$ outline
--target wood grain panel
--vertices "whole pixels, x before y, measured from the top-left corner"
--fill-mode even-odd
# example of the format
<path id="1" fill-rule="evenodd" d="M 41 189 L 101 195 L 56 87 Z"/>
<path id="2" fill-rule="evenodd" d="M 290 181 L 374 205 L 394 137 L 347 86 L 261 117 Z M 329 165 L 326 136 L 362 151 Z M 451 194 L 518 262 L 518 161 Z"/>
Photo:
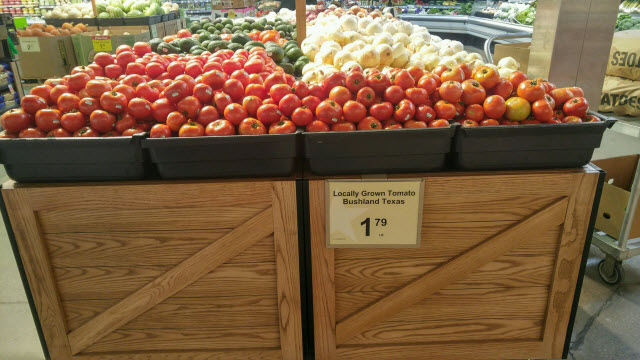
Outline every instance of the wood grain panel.
<path id="1" fill-rule="evenodd" d="M 55 275 L 58 280 L 58 287 L 63 301 L 72 300 L 103 299 L 122 299 L 134 292 L 170 269 L 166 267 L 137 267 L 133 268 L 109 267 L 94 267 L 92 268 L 55 268 Z M 173 296 L 182 297 L 230 296 L 243 295 L 268 295 L 276 292 L 276 275 L 275 262 L 270 263 L 240 264 L 224 264 L 178 292 Z"/>
<path id="2" fill-rule="evenodd" d="M 447 198 L 434 196 L 426 194 L 423 204 L 423 223 L 460 223 L 461 219 L 472 222 L 491 221 L 519 220 L 558 200 L 558 197 L 538 196 L 515 196 L 511 197 L 497 196 L 493 196 L 490 198 L 480 195 L 469 197 L 448 196 Z"/>
<path id="3" fill-rule="evenodd" d="M 267 348 L 279 348 L 280 343 L 278 326 L 266 326 L 260 327 L 254 327 L 225 329 L 215 328 L 209 329 L 205 328 L 191 329 L 157 329 L 135 330 L 116 330 L 84 350 L 83 353 L 110 352 L 145 351 L 197 350 L 205 350 Z"/>
<path id="4" fill-rule="evenodd" d="M 196 351 L 156 352 L 140 353 L 132 353 L 110 354 L 103 353 L 96 355 L 89 354 L 87 355 L 76 355 L 73 359 L 86 360 L 282 360 L 282 355 L 280 350 L 270 349 L 254 349 L 250 350 L 234 350 L 210 351 L 206 350 Z"/>
<path id="5" fill-rule="evenodd" d="M 129 231 L 136 232 L 166 230 L 219 229 L 235 228 L 261 212 L 268 206 L 264 204 L 253 205 L 222 207 L 199 207 L 146 209 L 125 209 L 109 208 L 105 205 L 99 208 L 63 210 L 46 210 L 37 213 L 44 233 L 76 233 L 80 232 L 99 233 L 107 233 L 113 231 Z"/>
<path id="6" fill-rule="evenodd" d="M 283 359 L 302 360 L 303 355 L 302 344 L 302 331 L 300 281 L 300 269 L 299 265 L 296 191 L 294 182 L 273 182 L 273 198 L 272 202 L 273 212 L 273 222 L 277 278 L 277 287 L 280 339 Z"/>
<path id="7" fill-rule="evenodd" d="M 334 249 L 327 248 L 325 242 L 325 215 L 324 181 L 309 181 L 310 241 L 312 269 L 313 300 L 314 336 L 315 355 L 317 359 L 336 359 L 336 352 L 335 282 Z"/>
<path id="8" fill-rule="evenodd" d="M 389 322 L 383 322 L 347 340 L 345 344 L 384 344 L 401 343 L 399 344 L 429 342 L 499 340 L 514 340 L 519 339 L 536 340 L 541 338 L 543 318 L 533 319 L 502 318 L 504 319 L 455 320 L 399 323 Z"/>
<path id="9" fill-rule="evenodd" d="M 531 287 L 527 288 L 501 288 L 479 289 L 444 289 L 389 318 L 393 322 L 464 320 L 490 319 L 511 317 L 525 319 L 539 319 L 543 317 L 547 307 L 547 299 L 549 292 L 547 287 Z M 336 293 L 336 318 L 340 321 L 351 314 L 364 308 L 388 293 L 382 292 L 364 292 L 360 293 Z"/>
<path id="10" fill-rule="evenodd" d="M 214 297 L 189 298 L 171 297 L 155 306 L 121 327 L 124 330 L 132 329 L 165 328 L 175 329 L 186 328 L 225 328 L 253 326 L 272 326 L 278 324 L 278 309 L 277 298 L 275 292 L 271 295 L 252 296 Z M 74 330 L 120 301 L 115 299 L 113 300 L 90 300 L 68 301 L 63 303 L 69 330 Z"/>
<path id="11" fill-rule="evenodd" d="M 469 359 L 471 355 L 474 360 L 492 360 L 505 358 L 510 359 L 526 359 L 530 357 L 543 358 L 536 354 L 542 354 L 542 341 L 513 341 L 457 341 L 445 343 L 419 344 L 405 344 L 400 347 L 396 345 L 376 346 L 341 346 L 337 351 L 339 359 L 358 360 L 423 360 L 432 353 L 439 360 L 454 360 Z"/>
<path id="12" fill-rule="evenodd" d="M 148 209 L 151 203 L 156 208 L 171 207 L 225 207 L 249 204 L 264 204 L 263 208 L 271 202 L 271 183 L 268 179 L 236 180 L 229 179 L 222 181 L 187 181 L 153 182 L 145 181 L 142 189 L 141 183 L 126 183 L 122 182 L 114 183 L 50 184 L 46 186 L 26 186 L 34 211 L 51 210 L 92 209 L 108 208 L 117 209 Z"/>
<path id="13" fill-rule="evenodd" d="M 228 233 L 230 230 L 206 231 L 195 230 L 134 233 L 115 232 L 111 233 L 80 233 L 46 234 L 45 239 L 53 267 L 68 267 L 123 266 L 176 265 L 209 245 Z M 274 252 L 273 235 L 263 239 L 231 259 L 226 263 L 247 263 L 275 261 Z"/>
<path id="14" fill-rule="evenodd" d="M 493 222 L 463 222 L 454 224 L 448 223 L 436 223 L 423 226 L 421 244 L 420 248 L 400 248 L 391 250 L 382 248 L 373 248 L 355 249 L 343 248 L 335 249 L 335 255 L 336 261 L 352 259 L 396 259 L 453 257 L 465 251 L 491 236 L 516 223 L 515 221 L 497 221 Z M 561 226 L 557 226 L 546 232 L 541 233 L 535 241 L 527 242 L 507 253 L 509 255 L 555 255 L 561 234 Z"/>
<path id="15" fill-rule="evenodd" d="M 43 242 L 36 218 L 30 207 L 30 203 L 26 191 L 5 186 L 2 190 L 2 194 L 9 216 L 12 228 L 18 247 L 22 264 L 24 267 L 33 299 L 50 355 L 57 359 L 66 360 L 71 358 L 71 351 L 66 335 L 67 331 L 64 319 L 62 306 L 57 291 L 46 248 Z"/>
<path id="16" fill-rule="evenodd" d="M 442 258 L 438 259 L 413 259 L 389 261 L 385 259 L 336 261 L 336 292 L 345 292 L 392 291 L 448 262 L 451 258 Z M 540 286 L 549 285 L 554 263 L 554 258 L 550 256 L 503 256 L 479 268 L 466 277 L 447 286 L 448 289 L 465 288 L 518 287 Z"/>

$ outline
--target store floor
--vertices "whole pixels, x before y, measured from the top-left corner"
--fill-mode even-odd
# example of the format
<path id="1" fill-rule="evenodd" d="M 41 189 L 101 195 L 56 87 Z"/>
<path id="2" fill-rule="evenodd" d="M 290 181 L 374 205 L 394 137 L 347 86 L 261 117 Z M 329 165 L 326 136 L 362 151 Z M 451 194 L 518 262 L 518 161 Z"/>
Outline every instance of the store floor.
<path id="1" fill-rule="evenodd" d="M 640 257 L 625 262 L 626 280 L 621 284 L 613 287 L 603 284 L 598 275 L 597 264 L 605 256 L 597 249 L 592 246 L 586 270 L 580 303 L 575 324 L 569 356 L 569 360 L 625 360 L 640 359 L 640 342 L 636 339 L 640 330 Z M 13 360 L 39 360 L 44 358 L 27 301 L 4 226 L 0 226 L 0 301 L 0 359 Z M 7 179 L 3 169 L 0 165 L 0 180 L 3 184 Z"/>

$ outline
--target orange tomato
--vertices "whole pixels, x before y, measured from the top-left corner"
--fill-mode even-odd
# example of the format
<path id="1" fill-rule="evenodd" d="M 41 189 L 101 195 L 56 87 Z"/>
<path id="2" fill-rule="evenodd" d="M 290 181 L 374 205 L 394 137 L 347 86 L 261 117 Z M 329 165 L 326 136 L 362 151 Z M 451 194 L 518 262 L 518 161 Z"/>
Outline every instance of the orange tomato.
<path id="1" fill-rule="evenodd" d="M 508 120 L 517 121 L 523 121 L 528 117 L 531 112 L 531 106 L 529 102 L 525 99 L 520 97 L 513 97 L 508 99 L 505 103 L 505 111 L 504 115 Z"/>
<path id="2" fill-rule="evenodd" d="M 456 81 L 447 81 L 443 82 L 439 89 L 439 94 L 442 99 L 452 103 L 459 101 L 462 95 L 463 91 L 462 87 L 460 83 Z"/>
<path id="3" fill-rule="evenodd" d="M 532 103 L 536 101 L 544 98 L 545 93 L 545 89 L 542 84 L 536 80 L 525 80 L 518 86 L 517 91 L 517 95 Z"/>
<path id="4" fill-rule="evenodd" d="M 461 98 L 462 102 L 466 105 L 477 104 L 482 104 L 486 96 L 486 91 L 479 82 L 473 79 L 467 79 L 462 84 L 462 93 Z"/>
<path id="5" fill-rule="evenodd" d="M 494 69 L 485 65 L 478 67 L 478 69 L 472 77 L 477 81 L 487 90 L 492 88 L 497 85 L 500 79 L 498 72 Z"/>
<path id="6" fill-rule="evenodd" d="M 486 116 L 490 118 L 497 119 L 501 118 L 505 112 L 506 108 L 505 100 L 501 96 L 493 95 L 486 98 L 483 104 L 484 111 Z"/>

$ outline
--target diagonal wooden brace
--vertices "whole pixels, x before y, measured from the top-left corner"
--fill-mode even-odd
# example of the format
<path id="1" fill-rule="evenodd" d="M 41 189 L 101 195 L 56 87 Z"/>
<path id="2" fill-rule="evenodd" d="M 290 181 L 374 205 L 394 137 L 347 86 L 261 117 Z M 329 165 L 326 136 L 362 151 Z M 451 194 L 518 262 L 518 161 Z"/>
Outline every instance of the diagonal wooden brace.
<path id="1" fill-rule="evenodd" d="M 376 324 L 404 310 L 410 305 L 416 303 L 433 294 L 448 285 L 459 281 L 474 271 L 514 249 L 521 244 L 544 231 L 564 223 L 568 202 L 568 198 L 561 198 L 524 219 L 454 258 L 443 265 L 423 275 L 367 307 L 353 314 L 336 325 L 336 344 L 342 344 Z"/>
<path id="2" fill-rule="evenodd" d="M 248 248 L 257 242 L 273 233 L 273 209 L 269 207 L 223 237 L 214 242 L 135 292 L 72 332 L 68 336 L 72 355 L 77 354 L 97 341 L 182 289 Z"/>

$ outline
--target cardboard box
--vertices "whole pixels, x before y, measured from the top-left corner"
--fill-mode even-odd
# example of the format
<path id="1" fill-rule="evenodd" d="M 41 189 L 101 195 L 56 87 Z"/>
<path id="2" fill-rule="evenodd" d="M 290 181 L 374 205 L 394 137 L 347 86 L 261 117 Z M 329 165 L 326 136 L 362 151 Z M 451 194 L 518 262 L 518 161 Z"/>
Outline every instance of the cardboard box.
<path id="1" fill-rule="evenodd" d="M 177 34 L 178 30 L 178 20 L 170 20 L 161 24 L 165 25 L 164 26 L 164 30 L 165 36 L 168 36 Z"/>
<path id="2" fill-rule="evenodd" d="M 256 8 L 252 7 L 251 8 L 231 9 L 222 9 L 221 11 L 223 15 L 226 14 L 226 17 L 233 19 L 234 18 L 238 18 L 251 17 L 255 16 L 255 9 Z"/>
<path id="3" fill-rule="evenodd" d="M 20 38 L 20 46 L 17 47 L 19 59 L 18 63 L 21 77 L 25 79 L 41 79 L 61 77 L 70 73 L 71 69 L 78 65 L 74 51 L 72 36 L 66 35 L 67 36 L 43 37 L 24 37 Z"/>
<path id="4" fill-rule="evenodd" d="M 633 155 L 611 158 L 593 161 L 594 164 L 607 172 L 601 198 L 596 221 L 595 228 L 604 232 L 615 239 L 619 239 L 627 205 L 630 197 L 630 191 L 634 181 L 634 176 L 640 155 Z M 631 230 L 629 235 L 629 239 L 640 237 L 640 211 L 637 210 L 634 217 L 631 221 Z"/>
<path id="5" fill-rule="evenodd" d="M 527 73 L 531 42 L 527 42 L 525 43 L 499 44 L 495 44 L 494 55 L 494 64 L 498 64 L 499 60 L 505 57 L 513 57 L 520 65 L 520 71 Z"/>
<path id="6" fill-rule="evenodd" d="M 80 65 L 87 65 L 93 61 L 94 55 L 98 52 L 107 52 L 115 54 L 117 47 L 121 45 L 128 45 L 133 46 L 135 42 L 148 42 L 150 39 L 149 31 L 135 30 L 131 29 L 127 30 L 117 29 L 119 30 L 109 30 L 111 35 L 104 36 L 104 30 L 95 32 L 88 32 L 71 36 L 72 38 L 76 61 Z M 130 34 L 125 36 L 125 32 Z"/>
<path id="7" fill-rule="evenodd" d="M 255 6 L 255 0 L 221 0 L 222 8 L 227 9 L 238 9 L 247 8 Z"/>

